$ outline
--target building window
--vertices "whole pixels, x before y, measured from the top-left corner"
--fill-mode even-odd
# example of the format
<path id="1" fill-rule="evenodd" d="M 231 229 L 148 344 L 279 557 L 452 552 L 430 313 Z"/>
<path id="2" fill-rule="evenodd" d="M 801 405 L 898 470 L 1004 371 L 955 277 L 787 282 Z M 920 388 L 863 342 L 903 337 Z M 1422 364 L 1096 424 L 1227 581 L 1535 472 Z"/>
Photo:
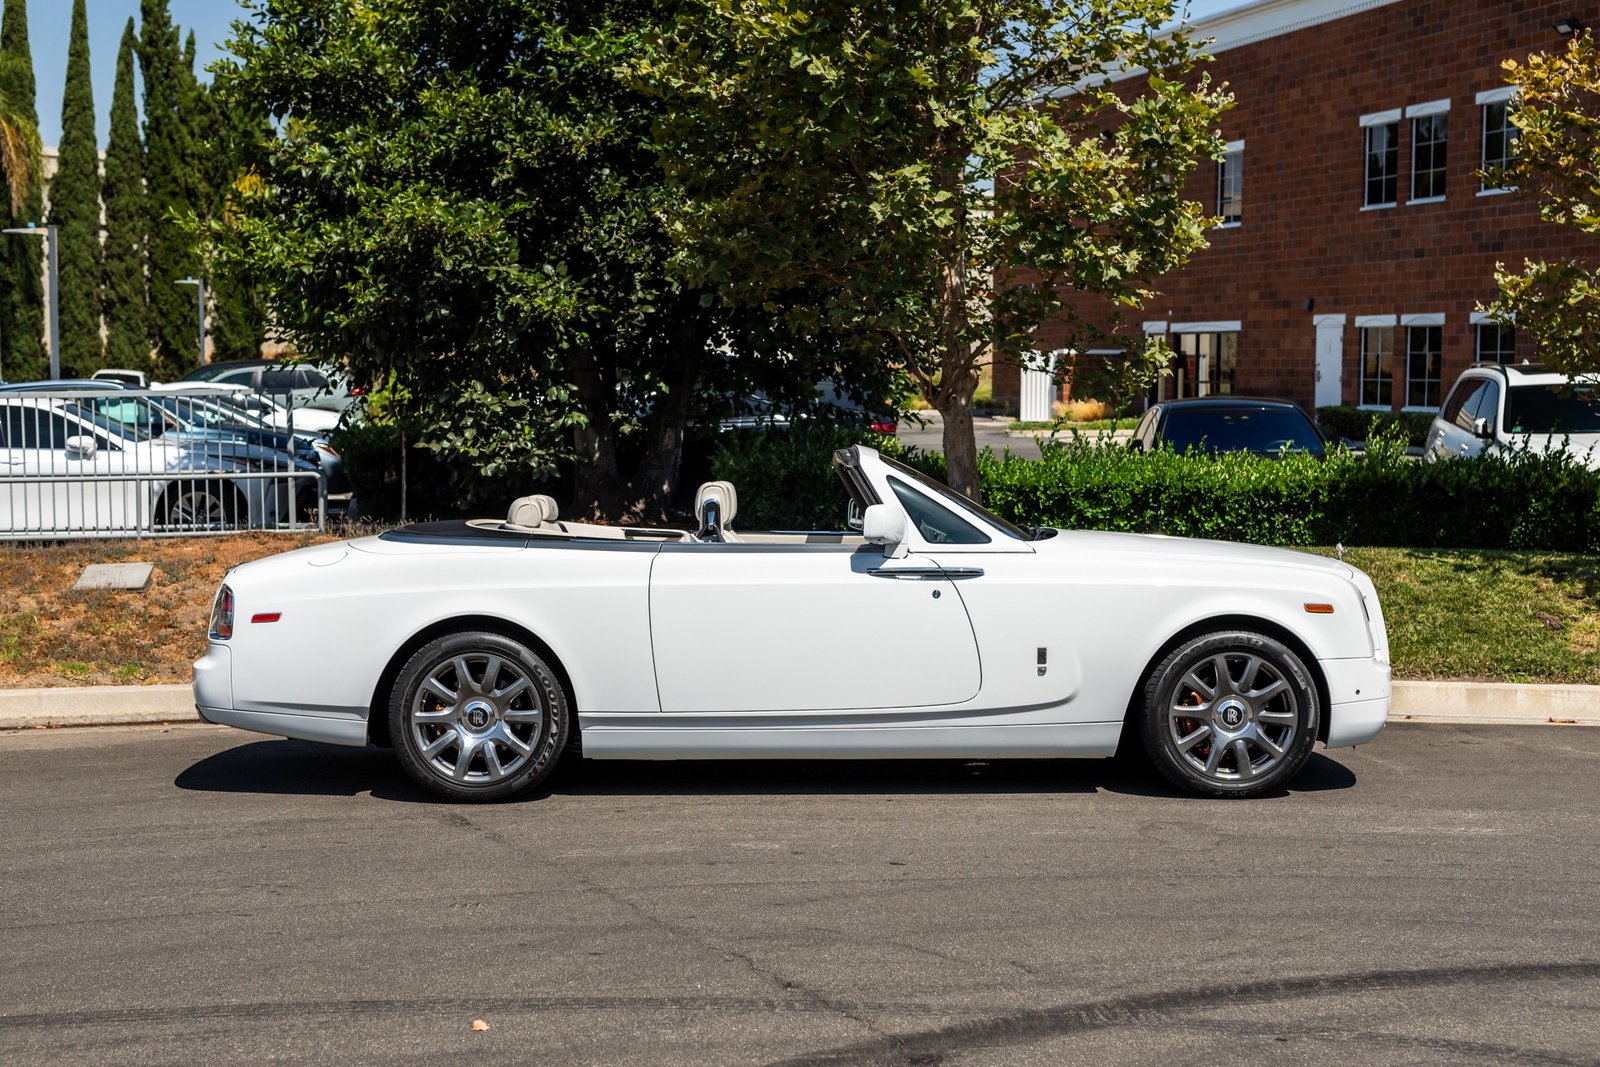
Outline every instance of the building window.
<path id="1" fill-rule="evenodd" d="M 1365 156 L 1366 164 L 1364 206 L 1370 207 L 1394 205 L 1397 199 L 1398 149 L 1398 122 L 1366 126 L 1365 132 L 1366 138 Z"/>
<path id="2" fill-rule="evenodd" d="M 1409 408 L 1433 408 L 1438 406 L 1440 399 L 1440 371 L 1442 347 L 1442 325 L 1408 325 L 1406 329 L 1407 349 L 1406 376 L 1407 380 L 1405 406 Z"/>
<path id="3" fill-rule="evenodd" d="M 1242 168 L 1244 149 L 1244 140 L 1228 143 L 1223 159 L 1218 166 L 1218 179 L 1216 213 L 1222 225 L 1236 225 L 1242 222 Z"/>
<path id="4" fill-rule="evenodd" d="M 1175 369 L 1179 396 L 1233 395 L 1236 391 L 1236 380 L 1238 333 L 1234 331 L 1200 332 L 1185 332 L 1175 333 L 1176 348 L 1179 358 Z"/>
<path id="5" fill-rule="evenodd" d="M 1509 325 L 1487 322 L 1476 325 L 1476 360 L 1484 362 L 1492 362 L 1503 364 L 1514 362 L 1515 348 L 1515 328 Z"/>
<path id="6" fill-rule="evenodd" d="M 1387 408 L 1392 408 L 1394 331 L 1392 327 L 1368 327 L 1361 330 L 1360 405 Z"/>
<path id="7" fill-rule="evenodd" d="M 1510 118 L 1512 108 L 1511 95 L 1515 90 L 1509 87 L 1478 94 L 1482 115 L 1482 147 L 1481 192 L 1500 192 L 1512 188 L 1506 172 L 1514 158 L 1515 146 L 1519 131 Z"/>
<path id="8" fill-rule="evenodd" d="M 1447 114 L 1441 113 L 1412 118 L 1412 153 L 1411 202 L 1444 198 L 1446 191 Z"/>

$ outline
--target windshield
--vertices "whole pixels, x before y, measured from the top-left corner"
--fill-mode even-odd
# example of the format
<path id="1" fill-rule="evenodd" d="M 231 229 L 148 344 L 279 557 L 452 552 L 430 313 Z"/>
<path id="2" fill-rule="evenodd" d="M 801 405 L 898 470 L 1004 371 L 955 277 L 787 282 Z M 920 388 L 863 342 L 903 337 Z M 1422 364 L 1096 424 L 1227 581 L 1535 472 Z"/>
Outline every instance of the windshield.
<path id="1" fill-rule="evenodd" d="M 93 399 L 68 403 L 61 409 L 101 430 L 126 441 L 142 441 L 151 438 L 151 423 L 148 418 L 140 418 L 135 405 L 121 404 L 114 407 L 115 417 L 109 417 L 97 409 L 102 403 L 111 404 L 115 402 Z M 132 421 L 122 421 L 126 416 Z"/>
<path id="2" fill-rule="evenodd" d="M 1194 448 L 1212 452 L 1244 451 L 1273 454 L 1287 449 L 1321 454 L 1324 450 L 1323 443 L 1305 416 L 1295 409 L 1275 407 L 1252 408 L 1232 407 L 1206 408 L 1175 408 L 1169 411 L 1160 435 L 1168 446 L 1179 452 Z"/>
<path id="3" fill-rule="evenodd" d="M 912 481 L 918 486 L 961 511 L 975 516 L 1013 538 L 1025 541 L 1037 539 L 1033 533 L 985 510 L 980 506 L 942 484 L 889 457 L 880 455 L 883 462 Z"/>
<path id="4" fill-rule="evenodd" d="M 1514 434 L 1583 434 L 1600 433 L 1600 388 L 1594 382 L 1568 385 L 1519 385 L 1508 389 L 1505 414 L 1506 433 Z"/>

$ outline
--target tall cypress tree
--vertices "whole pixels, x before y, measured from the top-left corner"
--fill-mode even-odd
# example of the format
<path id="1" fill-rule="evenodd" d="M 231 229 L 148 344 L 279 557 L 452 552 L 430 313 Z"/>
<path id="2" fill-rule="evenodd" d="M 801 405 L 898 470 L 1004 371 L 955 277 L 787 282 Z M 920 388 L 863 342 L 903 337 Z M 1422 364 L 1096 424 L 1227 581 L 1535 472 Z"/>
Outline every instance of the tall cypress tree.
<path id="1" fill-rule="evenodd" d="M 143 72 L 148 209 L 151 229 L 148 244 L 149 272 L 149 323 L 156 373 L 171 377 L 196 364 L 195 315 L 190 289 L 177 287 L 175 281 L 194 275 L 198 268 L 195 238 L 179 221 L 197 210 L 196 156 L 184 107 L 191 102 L 192 65 L 185 71 L 178 29 L 171 22 L 167 0 L 141 0 L 141 37 L 138 54 Z"/>
<path id="2" fill-rule="evenodd" d="M 62 373 L 69 377 L 85 375 L 102 366 L 101 318 L 97 289 L 101 274 L 100 207 L 100 176 L 90 73 L 90 59 L 85 0 L 74 0 L 63 105 L 58 167 L 51 188 L 50 221 L 59 227 L 60 328 Z"/>
<path id="3" fill-rule="evenodd" d="M 42 262 L 44 241 L 32 238 L 0 237 L 0 326 L 0 373 L 12 381 L 43 377 L 48 366 L 44 337 Z M 0 19 L 0 85 L 20 115 L 37 127 L 36 86 L 28 37 L 26 0 L 5 0 Z M 2 208 L 7 227 L 42 221 L 42 175 L 35 175 L 21 214 L 12 214 L 8 202 Z"/>
<path id="4" fill-rule="evenodd" d="M 146 248 L 149 226 L 144 185 L 145 162 L 135 99 L 134 68 L 137 44 L 134 19 L 128 19 L 117 60 L 103 188 L 107 232 L 100 297 L 107 328 L 106 357 L 110 366 L 153 371 L 147 309 Z"/>

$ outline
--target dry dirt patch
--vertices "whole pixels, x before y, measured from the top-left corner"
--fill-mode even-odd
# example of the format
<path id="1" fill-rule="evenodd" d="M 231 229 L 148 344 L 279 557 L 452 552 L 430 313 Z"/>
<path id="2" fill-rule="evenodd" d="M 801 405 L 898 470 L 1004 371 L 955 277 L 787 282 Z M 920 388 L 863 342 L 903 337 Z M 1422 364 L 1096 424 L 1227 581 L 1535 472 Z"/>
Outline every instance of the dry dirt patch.
<path id="1" fill-rule="evenodd" d="M 83 685 L 188 683 L 191 664 L 204 650 L 206 626 L 213 595 L 229 566 L 304 546 L 338 539 L 333 534 L 248 534 L 228 537 L 129 540 L 0 546 L 0 588 L 9 591 L 0 618 L 0 688 Z M 155 565 L 149 587 L 142 591 L 72 590 L 86 564 L 148 561 Z"/>

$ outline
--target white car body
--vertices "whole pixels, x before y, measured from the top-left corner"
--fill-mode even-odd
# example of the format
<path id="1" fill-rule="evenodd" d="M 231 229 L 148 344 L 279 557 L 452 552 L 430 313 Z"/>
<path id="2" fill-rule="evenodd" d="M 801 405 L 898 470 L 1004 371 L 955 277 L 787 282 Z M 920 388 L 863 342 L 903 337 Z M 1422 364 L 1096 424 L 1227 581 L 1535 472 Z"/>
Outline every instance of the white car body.
<path id="1" fill-rule="evenodd" d="M 850 449 L 868 501 L 865 534 L 739 535 L 735 544 L 658 531 L 607 531 L 560 522 L 532 531 L 494 522 L 435 524 L 291 552 L 240 566 L 230 573 L 231 638 L 214 637 L 195 667 L 195 700 L 205 720 L 283 736 L 352 745 L 388 739 L 384 716 L 398 669 L 431 636 L 478 627 L 504 631 L 549 654 L 565 677 L 584 756 L 602 758 L 1104 757 L 1116 752 L 1132 701 L 1163 650 L 1182 634 L 1240 626 L 1281 636 L 1302 653 L 1322 689 L 1321 737 L 1331 747 L 1373 739 L 1387 720 L 1390 686 L 1387 640 L 1373 583 L 1354 567 L 1317 556 L 1259 546 L 1072 530 L 1041 540 L 1018 539 L 999 523 L 914 486 L 875 451 Z M 921 506 L 943 507 L 982 533 L 983 544 L 934 543 L 902 507 L 891 478 Z M 884 522 L 899 542 L 881 541 Z"/>
<path id="2" fill-rule="evenodd" d="M 1600 387 L 1594 376 L 1570 377 L 1535 366 L 1482 363 L 1469 367 L 1458 378 L 1430 426 L 1424 445 L 1424 461 L 1432 462 L 1497 453 L 1507 455 L 1524 449 L 1537 454 L 1564 452 L 1588 468 L 1600 470 L 1600 405 L 1593 400 Z M 1568 409 L 1561 413 L 1581 420 L 1578 424 L 1553 432 L 1532 432 L 1533 419 L 1554 414 L 1557 404 Z"/>
<path id="3" fill-rule="evenodd" d="M 0 539 L 90 537 L 168 527 L 190 530 L 206 526 L 205 515 L 173 514 L 168 501 L 182 495 L 215 495 L 243 511 L 234 517 L 244 526 L 266 527 L 290 513 L 284 488 L 263 480 L 241 477 L 244 467 L 206 454 L 203 446 L 154 440 L 131 440 L 73 411 L 71 394 L 36 396 L 15 393 L 0 400 Z"/>
<path id="4" fill-rule="evenodd" d="M 323 408 L 296 406 L 292 410 L 271 396 L 255 392 L 246 386 L 229 383 L 185 381 L 154 386 L 154 390 L 173 392 L 191 396 L 215 395 L 219 400 L 250 414 L 278 431 L 289 432 L 291 425 L 295 434 L 327 435 L 340 426 L 343 412 Z"/>

